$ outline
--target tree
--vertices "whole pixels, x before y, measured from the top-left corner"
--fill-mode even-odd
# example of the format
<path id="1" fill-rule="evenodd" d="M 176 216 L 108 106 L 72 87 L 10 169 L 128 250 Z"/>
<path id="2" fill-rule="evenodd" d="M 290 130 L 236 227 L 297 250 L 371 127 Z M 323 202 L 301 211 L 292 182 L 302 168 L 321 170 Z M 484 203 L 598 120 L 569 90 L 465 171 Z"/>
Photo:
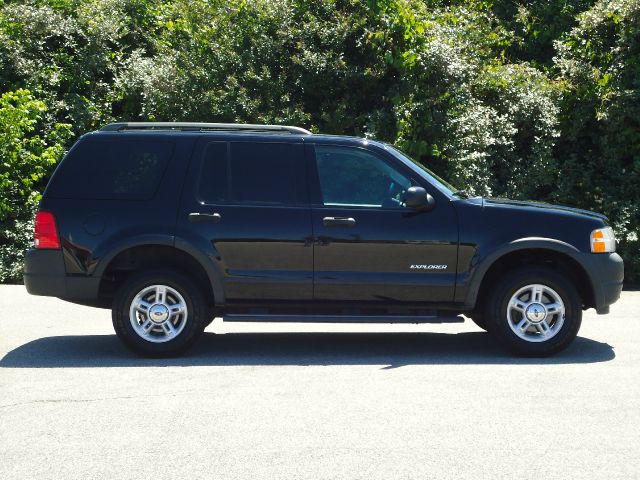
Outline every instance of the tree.
<path id="1" fill-rule="evenodd" d="M 70 135 L 69 125 L 57 124 L 43 132 L 40 122 L 46 110 L 44 103 L 34 98 L 29 91 L 20 89 L 13 92 L 6 92 L 0 96 L 0 282 L 17 281 L 22 277 L 22 261 L 24 249 L 28 247 L 33 232 L 32 225 L 33 216 L 44 186 L 64 151 L 64 146 Z"/>
<path id="2" fill-rule="evenodd" d="M 603 212 L 611 218 L 620 242 L 620 250 L 625 260 L 625 277 L 631 281 L 640 279 L 640 111 L 640 3 L 634 0 L 602 0 L 580 16 L 578 25 L 557 46 L 559 54 L 556 62 L 566 86 L 562 103 L 562 141 L 558 143 L 556 155 L 561 173 L 554 197 L 559 201 Z"/>

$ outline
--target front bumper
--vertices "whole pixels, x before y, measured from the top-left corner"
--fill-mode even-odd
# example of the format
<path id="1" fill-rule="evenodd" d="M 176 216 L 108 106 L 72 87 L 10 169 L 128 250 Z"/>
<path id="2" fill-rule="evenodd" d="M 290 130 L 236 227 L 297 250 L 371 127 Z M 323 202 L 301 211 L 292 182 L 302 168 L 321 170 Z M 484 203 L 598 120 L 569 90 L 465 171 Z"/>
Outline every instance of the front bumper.
<path id="1" fill-rule="evenodd" d="M 33 295 L 50 296 L 73 300 L 94 300 L 98 298 L 100 279 L 96 277 L 82 275 L 70 276 L 66 274 L 62 250 L 36 249 L 28 249 L 25 254 L 24 275 L 24 283 L 28 293 Z"/>
<path id="2" fill-rule="evenodd" d="M 587 253 L 581 255 L 580 259 L 583 266 L 587 271 L 593 290 L 594 296 L 595 308 L 598 314 L 604 314 L 609 313 L 609 306 L 614 303 L 619 299 L 623 287 L 624 271 L 624 264 L 622 259 L 617 253 L 603 254 L 595 254 Z"/>

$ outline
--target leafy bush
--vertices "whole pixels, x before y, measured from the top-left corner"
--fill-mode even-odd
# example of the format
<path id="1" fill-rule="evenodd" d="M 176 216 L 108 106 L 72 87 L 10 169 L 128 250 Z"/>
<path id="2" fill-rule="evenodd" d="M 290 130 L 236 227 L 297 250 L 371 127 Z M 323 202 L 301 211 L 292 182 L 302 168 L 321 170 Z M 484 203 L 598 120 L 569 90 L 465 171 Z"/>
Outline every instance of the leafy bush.
<path id="1" fill-rule="evenodd" d="M 472 10 L 444 8 L 413 10 L 408 14 L 396 8 L 394 21 L 403 21 L 406 43 L 398 54 L 401 58 L 402 83 L 395 104 L 399 129 L 397 136 L 391 140 L 444 176 L 476 193 L 524 198 L 538 198 L 553 187 L 557 176 L 553 148 L 558 136 L 558 114 L 559 85 L 540 71 L 524 63 L 505 63 L 499 59 L 512 40 L 511 33 L 502 29 L 493 13 L 487 9 Z"/>
<path id="2" fill-rule="evenodd" d="M 15 132 L 0 138 L 2 152 L 27 158 L 14 173 L 15 160 L 5 163 L 2 196 L 2 281 L 19 278 L 19 247 L 27 242 L 25 226 L 53 165 L 76 136 L 113 120 L 169 120 L 290 123 L 327 133 L 364 135 L 391 142 L 454 183 L 480 194 L 554 201 L 603 212 L 609 215 L 619 236 L 629 281 L 640 281 L 640 223 L 638 123 L 640 108 L 638 100 L 640 8 L 636 0 L 551 0 L 515 3 L 505 0 L 174 0 L 15 0 L 0 3 L 0 92 L 7 92 L 3 102 L 4 128 Z M 23 183 L 34 174 L 32 186 Z"/>
<path id="3" fill-rule="evenodd" d="M 565 84 L 562 106 L 562 141 L 558 141 L 556 156 L 561 174 L 554 198 L 560 201 L 603 212 L 611 218 L 620 242 L 620 250 L 625 260 L 626 279 L 632 281 L 640 280 L 640 25 L 640 3 L 634 0 L 598 1 L 590 10 L 579 16 L 579 23 L 557 46 L 559 54 L 556 60 Z"/>
<path id="4" fill-rule="evenodd" d="M 57 124 L 40 135 L 44 127 L 39 122 L 46 110 L 44 103 L 36 99 L 26 90 L 3 93 L 0 97 L 0 176 L 0 282 L 17 281 L 21 278 L 23 253 L 32 239 L 32 222 L 35 210 L 43 188 L 54 167 L 62 156 L 65 142 L 70 138 L 69 125 Z"/>

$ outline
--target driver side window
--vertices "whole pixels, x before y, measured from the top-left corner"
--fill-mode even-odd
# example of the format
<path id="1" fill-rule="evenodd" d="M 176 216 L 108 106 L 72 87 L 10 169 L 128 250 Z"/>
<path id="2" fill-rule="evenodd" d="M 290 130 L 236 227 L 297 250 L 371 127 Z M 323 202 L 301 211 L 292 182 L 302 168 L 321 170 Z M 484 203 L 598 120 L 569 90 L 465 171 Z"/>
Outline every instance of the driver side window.
<path id="1" fill-rule="evenodd" d="M 363 149 L 351 147 L 315 145 L 316 162 L 324 206 L 357 207 L 401 208 L 405 191 L 413 185 L 412 181 L 393 167 L 377 156 Z"/>

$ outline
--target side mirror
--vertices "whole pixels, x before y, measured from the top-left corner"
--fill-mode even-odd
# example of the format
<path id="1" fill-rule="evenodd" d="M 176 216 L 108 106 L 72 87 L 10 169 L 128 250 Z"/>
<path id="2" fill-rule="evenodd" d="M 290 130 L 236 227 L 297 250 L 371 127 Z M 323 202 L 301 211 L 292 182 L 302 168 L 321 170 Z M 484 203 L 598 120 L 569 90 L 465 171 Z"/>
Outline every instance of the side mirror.
<path id="1" fill-rule="evenodd" d="M 406 191 L 404 197 L 404 202 L 405 206 L 414 209 L 424 211 L 429 211 L 433 209 L 436 203 L 434 198 L 429 194 L 427 193 L 425 189 L 421 187 L 413 186 Z"/>

